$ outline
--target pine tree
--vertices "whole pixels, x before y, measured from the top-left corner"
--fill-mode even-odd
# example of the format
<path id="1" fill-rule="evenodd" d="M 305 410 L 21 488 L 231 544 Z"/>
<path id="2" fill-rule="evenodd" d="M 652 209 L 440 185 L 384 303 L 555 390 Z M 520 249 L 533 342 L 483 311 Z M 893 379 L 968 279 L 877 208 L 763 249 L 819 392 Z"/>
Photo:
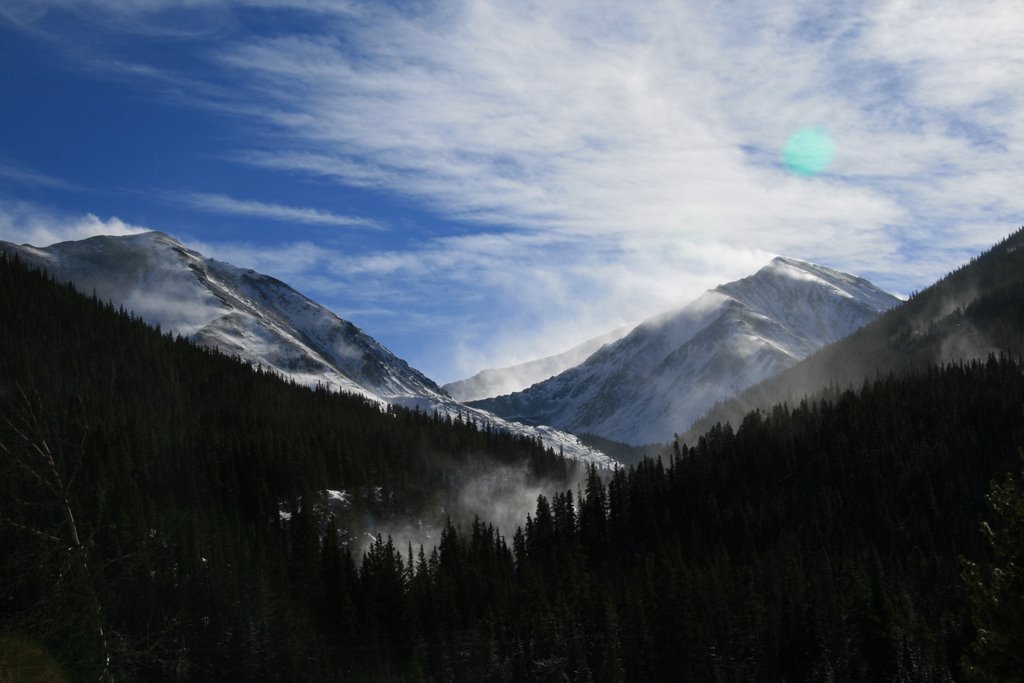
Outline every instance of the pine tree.
<path id="1" fill-rule="evenodd" d="M 972 606 L 972 619 L 977 633 L 968 662 L 968 670 L 976 680 L 999 682 L 1020 681 L 1024 671 L 1024 541 L 1024 492 L 1015 478 L 1008 472 L 1002 480 L 994 481 L 987 497 L 992 521 L 982 523 L 982 531 L 991 551 L 991 564 L 983 569 L 980 563 L 965 561 L 964 577 Z"/>

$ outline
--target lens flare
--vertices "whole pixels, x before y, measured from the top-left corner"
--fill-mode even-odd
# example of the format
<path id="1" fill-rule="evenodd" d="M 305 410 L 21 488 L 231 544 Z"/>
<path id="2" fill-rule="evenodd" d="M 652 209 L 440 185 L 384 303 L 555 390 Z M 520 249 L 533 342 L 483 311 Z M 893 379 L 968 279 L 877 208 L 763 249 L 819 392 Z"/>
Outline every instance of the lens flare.
<path id="1" fill-rule="evenodd" d="M 783 150 L 782 159 L 784 166 L 790 171 L 800 176 L 807 177 L 817 175 L 824 171 L 833 159 L 835 148 L 835 142 L 830 134 L 822 128 L 805 128 L 796 131 L 789 138 Z"/>

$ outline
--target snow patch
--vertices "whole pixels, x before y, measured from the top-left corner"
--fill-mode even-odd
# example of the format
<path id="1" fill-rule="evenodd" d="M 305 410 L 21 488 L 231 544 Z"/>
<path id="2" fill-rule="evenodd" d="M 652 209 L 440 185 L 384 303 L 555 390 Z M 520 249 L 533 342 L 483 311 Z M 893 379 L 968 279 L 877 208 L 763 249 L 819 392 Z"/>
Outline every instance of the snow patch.
<path id="1" fill-rule="evenodd" d="M 351 506 L 351 495 L 349 492 L 337 490 L 327 490 L 326 492 L 329 500 L 336 501 L 341 504 L 347 506 Z"/>

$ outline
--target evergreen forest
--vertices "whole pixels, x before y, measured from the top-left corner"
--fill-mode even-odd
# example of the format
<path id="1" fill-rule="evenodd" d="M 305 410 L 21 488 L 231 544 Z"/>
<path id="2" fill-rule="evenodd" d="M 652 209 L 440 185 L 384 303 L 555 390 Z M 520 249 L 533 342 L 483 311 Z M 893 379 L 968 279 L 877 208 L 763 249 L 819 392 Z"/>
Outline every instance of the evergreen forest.
<path id="1" fill-rule="evenodd" d="M 1020 446 L 1024 444 L 1024 367 L 1009 354 L 877 375 L 859 384 L 748 414 L 735 427 L 718 424 L 690 444 L 610 472 L 578 469 L 540 444 L 476 425 L 289 384 L 271 374 L 170 336 L 13 260 L 0 263 L 0 673 L 48 680 L 511 681 L 900 681 L 1017 680 L 1024 596 Z M 402 545 L 381 534 L 363 550 L 352 530 L 360 517 L 399 518 L 437 504 L 464 479 L 509 464 L 552 486 L 520 528 L 504 533 L 489 520 L 451 517 L 433 545 Z M 340 517 L 322 501 L 326 490 L 348 491 L 355 513 Z"/>

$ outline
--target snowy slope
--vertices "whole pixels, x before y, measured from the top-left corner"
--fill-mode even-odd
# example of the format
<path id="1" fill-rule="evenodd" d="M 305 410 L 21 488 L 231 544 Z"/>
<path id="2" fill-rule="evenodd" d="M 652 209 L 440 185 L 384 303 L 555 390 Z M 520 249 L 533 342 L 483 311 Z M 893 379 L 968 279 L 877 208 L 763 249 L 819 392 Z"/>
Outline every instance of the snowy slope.
<path id="1" fill-rule="evenodd" d="M 202 256 L 164 233 L 153 232 L 123 237 L 96 237 L 82 241 L 59 243 L 43 249 L 15 248 L 24 259 L 46 268 L 59 279 L 73 282 L 82 291 L 112 301 L 162 329 L 190 337 L 207 346 L 275 370 L 303 384 L 314 385 L 319 382 L 333 389 L 350 391 L 385 400 L 405 394 L 442 396 L 441 388 L 350 323 L 343 320 L 276 279 Z"/>
<path id="2" fill-rule="evenodd" d="M 43 267 L 59 280 L 73 282 L 79 290 L 126 308 L 148 322 L 263 367 L 308 386 L 321 385 L 389 403 L 419 407 L 516 433 L 538 437 L 557 451 L 608 467 L 615 461 L 581 444 L 575 437 L 547 428 L 519 425 L 455 401 L 435 383 L 359 329 L 277 279 L 202 256 L 165 233 L 151 232 L 123 237 L 98 237 L 41 248 L 0 242 L 0 251 L 17 254 L 26 262 Z"/>
<path id="3" fill-rule="evenodd" d="M 446 384 L 441 387 L 452 397 L 460 401 L 472 401 L 516 392 L 549 378 L 582 362 L 604 345 L 615 342 L 625 336 L 630 330 L 630 326 L 625 326 L 581 343 L 562 353 L 503 368 L 487 369 L 481 371 L 471 377 Z"/>
<path id="4" fill-rule="evenodd" d="M 897 299 L 860 278 L 798 260 L 779 257 L 749 277 L 711 289 L 685 308 L 648 319 L 619 341 L 601 348 L 582 364 L 515 394 L 471 403 L 510 419 L 548 424 L 577 433 L 587 432 L 632 444 L 668 441 L 717 403 L 801 360 L 812 352 L 847 335 L 898 303 Z"/>

